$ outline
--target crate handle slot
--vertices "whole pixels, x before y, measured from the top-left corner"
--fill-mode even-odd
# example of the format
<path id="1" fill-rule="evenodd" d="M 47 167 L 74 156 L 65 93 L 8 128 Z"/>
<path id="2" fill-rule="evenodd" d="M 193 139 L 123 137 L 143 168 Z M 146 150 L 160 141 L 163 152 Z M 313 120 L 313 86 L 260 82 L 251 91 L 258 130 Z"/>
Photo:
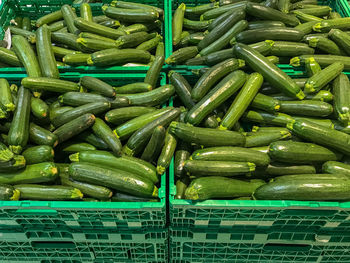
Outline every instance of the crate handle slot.
<path id="1" fill-rule="evenodd" d="M 76 246 L 74 242 L 68 241 L 57 242 L 45 241 L 32 241 L 31 243 L 33 248 L 43 249 L 47 248 L 48 249 L 76 249 Z"/>
<path id="2" fill-rule="evenodd" d="M 269 251 L 282 251 L 286 252 L 291 251 L 299 251 L 297 252 L 303 251 L 307 251 L 311 250 L 312 246 L 311 245 L 301 244 L 284 244 L 266 243 L 263 249 Z"/>

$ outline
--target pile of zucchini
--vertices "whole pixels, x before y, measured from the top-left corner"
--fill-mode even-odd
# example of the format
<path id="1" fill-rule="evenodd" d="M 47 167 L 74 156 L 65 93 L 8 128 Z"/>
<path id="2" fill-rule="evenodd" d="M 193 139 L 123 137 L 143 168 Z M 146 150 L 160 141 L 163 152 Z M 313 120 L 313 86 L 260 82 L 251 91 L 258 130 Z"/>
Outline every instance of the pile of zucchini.
<path id="1" fill-rule="evenodd" d="M 236 58 L 230 58 L 200 72 L 199 80 L 187 79 L 175 70 L 169 72 L 169 81 L 174 85 L 177 96 L 174 104 L 184 106 L 179 120 L 170 124 L 169 132 L 179 139 L 175 154 L 176 198 L 197 200 L 216 199 L 244 199 L 342 201 L 350 201 L 350 80 L 343 72 L 344 64 L 337 62 L 322 68 L 312 56 L 307 62 L 309 77 L 304 79 L 292 79 L 267 58 L 249 45 L 236 43 L 232 51 Z"/>
<path id="2" fill-rule="evenodd" d="M 333 11 L 329 6 L 319 5 L 317 0 L 268 0 L 264 1 L 258 0 L 222 0 L 195 6 L 188 6 L 184 3 L 180 4 L 173 14 L 172 27 L 172 43 L 174 51 L 172 55 L 166 59 L 166 64 L 206 65 L 211 66 L 235 56 L 231 47 L 237 43 L 247 44 L 269 58 L 272 63 L 290 64 L 296 66 L 304 65 L 306 59 L 312 57 L 322 66 L 327 66 L 335 62 L 342 62 L 346 70 L 350 70 L 350 36 L 348 30 L 350 30 L 350 18 L 342 18 L 339 13 Z"/>
<path id="3" fill-rule="evenodd" d="M 104 15 L 92 16 L 91 6 L 87 3 L 80 4 L 79 9 L 80 17 L 77 16 L 75 8 L 69 5 L 63 5 L 60 10 L 43 16 L 32 22 L 29 17 L 16 17 L 8 28 L 12 35 L 11 39 L 12 47 L 8 49 L 8 43 L 4 40 L 0 49 L 0 57 L 1 67 L 15 67 L 24 66 L 33 76 L 58 77 L 57 66 L 65 66 L 70 65 L 74 66 L 85 65 L 103 67 L 117 65 L 150 65 L 156 56 L 164 56 L 164 43 L 161 35 L 164 12 L 161 8 L 138 3 L 119 1 L 113 1 L 108 5 L 101 6 Z M 36 55 L 39 61 L 39 65 L 35 60 Z"/>
<path id="4" fill-rule="evenodd" d="M 176 141 L 167 129 L 168 125 L 180 115 L 181 109 L 163 106 L 176 91 L 171 84 L 158 87 L 158 80 L 165 56 L 157 56 L 150 67 L 143 82 L 131 83 L 115 87 L 99 79 L 89 76 L 83 76 L 78 83 L 49 77 L 29 76 L 22 79 L 20 86 L 10 85 L 6 79 L 0 79 L 0 200 L 16 200 L 20 199 L 37 200 L 136 201 L 158 201 L 158 188 L 160 184 L 160 177 L 168 167 L 176 146 Z M 21 53 L 28 55 L 27 50 L 22 50 Z"/>

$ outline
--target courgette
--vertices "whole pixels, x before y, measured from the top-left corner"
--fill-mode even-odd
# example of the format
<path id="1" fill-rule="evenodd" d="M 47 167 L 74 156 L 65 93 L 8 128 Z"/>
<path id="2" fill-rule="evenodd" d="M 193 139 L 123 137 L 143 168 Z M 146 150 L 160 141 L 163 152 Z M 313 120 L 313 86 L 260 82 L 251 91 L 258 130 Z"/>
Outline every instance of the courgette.
<path id="1" fill-rule="evenodd" d="M 22 65 L 22 63 L 17 56 L 15 52 L 6 48 L 2 47 L 0 47 L 0 61 L 6 64 L 16 67 L 21 67 Z"/>
<path id="2" fill-rule="evenodd" d="M 1 78 L 0 81 L 0 102 L 6 109 L 6 111 L 13 111 L 15 110 L 15 106 L 12 98 L 10 86 L 7 80 L 3 78 Z"/>
<path id="3" fill-rule="evenodd" d="M 63 15 L 61 11 L 62 10 L 58 10 L 54 12 L 53 12 L 41 17 L 36 20 L 36 27 L 39 27 L 45 24 L 49 24 L 59 20 L 63 19 Z"/>
<path id="4" fill-rule="evenodd" d="M 249 122 L 265 124 L 284 127 L 290 122 L 294 120 L 292 117 L 286 114 L 280 113 L 276 113 L 274 114 L 262 111 L 254 111 L 250 110 L 243 115 L 243 120 L 249 121 Z"/>
<path id="5" fill-rule="evenodd" d="M 52 92 L 63 93 L 71 91 L 79 91 L 79 85 L 76 83 L 64 80 L 48 78 L 44 77 L 26 77 L 22 79 L 21 83 L 25 88 L 36 91 L 36 90 L 41 91 L 48 91 Z"/>
<path id="6" fill-rule="evenodd" d="M 99 51 L 107 49 L 115 48 L 119 47 L 118 46 L 116 42 L 112 42 L 114 43 L 108 41 L 90 38 L 84 38 L 80 37 L 76 40 L 78 44 L 84 48 L 85 48 L 92 51 Z"/>
<path id="7" fill-rule="evenodd" d="M 116 125 L 121 124 L 129 120 L 151 112 L 154 112 L 156 109 L 152 107 L 147 107 L 135 106 L 133 107 L 121 108 L 112 110 L 107 112 L 105 115 L 105 119 L 106 121 Z"/>
<path id="8" fill-rule="evenodd" d="M 173 134 L 169 133 L 169 131 L 167 131 L 165 135 L 164 144 L 164 145 L 157 161 L 157 173 L 160 175 L 164 173 L 165 171 L 169 166 L 176 149 L 177 141 Z"/>
<path id="9" fill-rule="evenodd" d="M 33 123 L 30 123 L 29 128 L 29 140 L 34 143 L 40 145 L 46 145 L 54 147 L 58 144 L 58 139 L 56 135 L 45 129 Z"/>
<path id="10" fill-rule="evenodd" d="M 172 53 L 165 61 L 168 64 L 180 64 L 194 57 L 198 54 L 198 50 L 197 46 L 189 46 L 191 47 L 187 47 L 181 48 Z"/>
<path id="11" fill-rule="evenodd" d="M 309 54 L 314 54 L 315 50 L 307 45 L 307 44 L 291 42 L 283 41 L 277 41 L 267 40 L 265 41 L 270 42 L 271 48 L 269 55 L 280 56 L 284 56 L 288 57 L 288 56 L 292 57 L 300 55 Z"/>
<path id="12" fill-rule="evenodd" d="M 82 3 L 80 6 L 80 14 L 81 16 L 84 20 L 92 22 L 93 20 L 92 12 L 91 10 L 91 6 L 87 3 Z"/>
<path id="13" fill-rule="evenodd" d="M 290 65 L 297 67 L 302 65 L 305 64 L 305 60 L 311 57 L 315 59 L 317 63 L 319 63 L 322 68 L 329 66 L 334 63 L 338 62 L 344 64 L 344 70 L 350 70 L 350 58 L 345 56 L 327 55 L 317 55 L 313 54 L 315 55 L 304 55 L 297 57 L 292 58 L 290 61 Z"/>
<path id="14" fill-rule="evenodd" d="M 41 146 L 36 146 L 30 147 L 23 151 L 22 155 L 23 155 L 26 161 L 26 164 L 33 164 L 45 162 L 53 162 L 54 154 L 52 147 L 45 145 L 39 145 Z"/>
<path id="15" fill-rule="evenodd" d="M 82 142 L 84 143 L 77 143 L 73 141 L 71 143 L 70 141 L 65 143 L 64 143 L 58 146 L 60 147 L 58 147 L 62 152 L 73 153 L 74 153 L 82 151 L 92 151 L 97 149 L 92 145 L 88 143 Z"/>
<path id="16" fill-rule="evenodd" d="M 118 87 L 113 87 L 113 88 L 117 95 L 118 94 L 126 94 L 139 93 L 151 91 L 153 88 L 151 84 L 143 82 L 137 82 L 128 84 Z M 158 81 L 158 77 L 157 75 L 157 79 Z M 154 74 L 153 72 L 152 74 Z"/>
<path id="17" fill-rule="evenodd" d="M 328 35 L 332 40 L 336 42 L 336 43 L 341 49 L 343 51 L 349 55 L 350 55 L 350 50 L 349 52 L 350 44 L 350 36 L 346 33 L 338 29 L 332 29 L 329 33 Z"/>
<path id="18" fill-rule="evenodd" d="M 14 155 L 6 145 L 1 142 L 0 143 L 0 162 L 6 162 L 11 160 L 12 158 L 13 160 Z"/>
<path id="19" fill-rule="evenodd" d="M 0 200 L 5 200 L 5 201 L 9 200 L 13 200 L 15 201 L 19 199 L 20 197 L 20 191 L 16 189 L 12 186 L 4 184 L 1 184 L 0 187 Z"/>
<path id="20" fill-rule="evenodd" d="M 305 34 L 303 31 L 293 28 L 286 28 L 288 27 L 282 28 L 283 27 L 279 28 L 268 28 L 249 30 L 244 31 L 240 33 L 236 36 L 236 41 L 242 43 L 248 44 L 251 43 L 255 43 L 260 41 L 269 40 L 291 41 L 295 41 L 296 42 L 302 40 Z"/>
<path id="21" fill-rule="evenodd" d="M 80 53 L 74 53 L 76 54 L 71 53 L 73 54 L 68 54 L 63 57 L 62 60 L 62 61 L 68 65 L 79 66 L 85 66 L 89 63 L 87 61 L 91 56 L 90 54 Z"/>
<path id="22" fill-rule="evenodd" d="M 173 46 L 177 46 L 181 39 L 181 35 L 183 27 L 184 21 L 184 16 L 186 8 L 186 7 L 185 3 L 181 3 L 175 11 L 173 16 L 172 23 L 172 42 Z"/>
<path id="23" fill-rule="evenodd" d="M 93 77 L 87 76 L 85 76 L 80 79 L 80 84 L 87 89 L 100 94 L 107 97 L 113 97 L 115 96 L 115 92 L 112 86 L 105 82 L 99 79 Z"/>
<path id="24" fill-rule="evenodd" d="M 35 117 L 39 119 L 43 119 L 49 116 L 49 106 L 42 100 L 41 99 L 32 97 L 31 100 L 31 109 L 32 113 Z"/>
<path id="25" fill-rule="evenodd" d="M 160 73 L 161 70 L 165 60 L 164 61 L 164 56 L 156 56 L 154 61 L 152 63 L 147 72 L 144 82 L 150 84 L 152 89 L 156 88 L 157 83 Z"/>
<path id="26" fill-rule="evenodd" d="M 13 35 L 18 35 L 22 36 L 26 39 L 27 39 L 29 43 L 34 44 L 36 43 L 36 34 L 30 31 L 23 29 L 11 26 L 8 27 L 8 28 Z"/>
<path id="27" fill-rule="evenodd" d="M 21 199 L 34 200 L 79 200 L 83 198 L 83 195 L 79 189 L 68 186 L 57 185 L 53 185 L 47 186 L 49 185 L 29 184 L 19 184 L 14 186 L 16 190 L 20 191 L 21 195 L 20 196 Z"/>
<path id="28" fill-rule="evenodd" d="M 280 131 L 276 132 L 271 132 L 267 133 L 261 132 L 255 132 L 250 134 L 246 136 L 245 141 L 246 141 L 244 146 L 248 148 L 251 147 L 258 147 L 270 145 L 270 143 L 281 140 L 287 139 L 291 137 L 291 135 L 289 131 Z"/>
<path id="29" fill-rule="evenodd" d="M 153 162 L 160 153 L 164 145 L 165 131 L 164 127 L 160 126 L 159 126 L 154 129 L 154 130 L 148 143 L 143 152 L 140 158 L 148 162 Z"/>
<path id="30" fill-rule="evenodd" d="M 183 176 L 185 177 L 182 177 L 176 181 L 176 190 L 175 199 L 184 199 L 185 197 L 185 192 L 190 182 L 189 178 L 187 176 Z"/>
<path id="31" fill-rule="evenodd" d="M 280 104 L 280 112 L 281 112 L 292 115 L 299 115 L 315 117 L 326 117 L 333 113 L 333 108 L 331 104 L 325 102 L 314 100 L 305 100 L 301 101 L 281 101 Z"/>
<path id="32" fill-rule="evenodd" d="M 79 136 L 79 138 L 94 146 L 98 149 L 102 150 L 106 150 L 109 149 L 108 145 L 101 139 L 92 133 L 93 132 L 87 131 L 83 131 Z"/>
<path id="33" fill-rule="evenodd" d="M 341 162 L 332 161 L 328 161 L 324 163 L 322 167 L 322 172 L 332 174 L 338 174 L 338 173 L 350 176 L 350 166 L 349 164 L 345 164 Z"/>
<path id="34" fill-rule="evenodd" d="M 10 173 L 13 172 L 21 170 L 26 167 L 26 162 L 25 158 L 21 155 L 14 155 L 12 159 L 8 160 L 9 161 L 0 162 L 0 172 Z"/>
<path id="35" fill-rule="evenodd" d="M 66 4 L 61 7 L 61 11 L 63 16 L 64 21 L 66 22 L 68 31 L 73 34 L 77 35 L 80 31 L 79 30 L 76 26 L 74 22 L 74 21 L 77 17 L 75 10 L 72 9 L 72 7 Z"/>
<path id="36" fill-rule="evenodd" d="M 317 32 L 328 32 L 332 29 L 349 29 L 350 27 L 350 18 L 348 17 L 341 17 L 343 18 L 334 19 L 330 19 L 321 21 L 321 22 L 314 25 L 313 30 Z"/>
<path id="37" fill-rule="evenodd" d="M 334 109 L 337 116 L 339 120 L 340 121 L 344 123 L 349 123 L 350 121 L 350 82 L 347 76 L 343 73 L 341 73 L 333 82 L 334 104 Z"/>
<path id="38" fill-rule="evenodd" d="M 310 165 L 291 165 L 280 163 L 272 163 L 268 165 L 268 167 L 263 171 L 270 176 L 278 176 L 287 175 L 306 174 L 316 174 L 316 169 L 314 166 Z"/>
<path id="39" fill-rule="evenodd" d="M 157 11 L 149 9 L 131 9 L 119 8 L 103 6 L 102 9 L 103 13 L 107 16 L 111 18 L 116 19 L 120 21 L 127 22 L 135 23 L 136 22 L 143 23 L 152 22 L 158 19 L 159 18 L 159 14 Z"/>
<path id="40" fill-rule="evenodd" d="M 176 177 L 181 177 L 185 176 L 184 163 L 184 162 L 190 158 L 191 152 L 190 154 L 191 150 L 190 144 L 181 141 L 177 144 L 176 153 L 175 151 L 174 169 L 174 173 Z"/>

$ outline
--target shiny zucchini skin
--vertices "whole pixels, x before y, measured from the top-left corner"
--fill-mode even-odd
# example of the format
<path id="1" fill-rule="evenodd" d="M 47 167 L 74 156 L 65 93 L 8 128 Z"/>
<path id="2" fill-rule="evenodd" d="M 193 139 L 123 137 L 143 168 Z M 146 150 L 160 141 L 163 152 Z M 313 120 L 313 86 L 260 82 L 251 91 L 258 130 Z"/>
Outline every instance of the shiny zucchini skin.
<path id="1" fill-rule="evenodd" d="M 26 167 L 26 162 L 25 158 L 21 155 L 14 155 L 10 160 L 2 162 L 0 162 L 0 172 L 9 173 L 10 173 L 21 170 Z"/>
<path id="2" fill-rule="evenodd" d="M 53 148 L 47 145 L 39 145 L 41 146 L 36 146 L 30 147 L 23 151 L 22 155 L 23 155 L 26 161 L 26 164 L 32 164 L 46 162 L 53 162 L 54 154 Z"/>
<path id="3" fill-rule="evenodd" d="M 191 153 L 191 149 L 190 144 L 187 143 L 182 141 L 179 141 L 175 152 L 174 167 L 174 172 L 175 176 L 180 178 L 181 177 L 185 176 L 184 163 L 184 162 L 190 158 Z"/>
<path id="4" fill-rule="evenodd" d="M 343 174 L 350 177 L 350 165 L 342 162 L 332 161 L 328 161 L 324 163 L 322 167 L 322 171 L 323 173 L 336 174 L 338 173 Z"/>
<path id="5" fill-rule="evenodd" d="M 73 53 L 65 55 L 62 59 L 63 63 L 64 63 L 68 65 L 79 66 L 83 66 L 87 65 L 87 60 L 90 58 L 90 54 L 80 53 Z"/>
<path id="6" fill-rule="evenodd" d="M 1 104 L 5 107 L 6 111 L 13 111 L 15 110 L 15 106 L 13 102 L 13 98 L 12 98 L 10 86 L 7 80 L 3 78 L 1 78 L 0 81 L 0 104 Z"/>
<path id="7" fill-rule="evenodd" d="M 60 93 L 63 93 L 71 91 L 79 91 L 79 85 L 76 83 L 64 80 L 48 78 L 46 77 L 26 77 L 22 79 L 21 83 L 25 88 L 36 91 L 36 90 L 41 91 L 48 91 Z"/>
<path id="8" fill-rule="evenodd" d="M 83 195 L 79 189 L 68 186 L 56 185 L 50 185 L 28 184 L 15 184 L 15 189 L 19 190 L 21 194 L 21 199 L 34 200 L 81 200 L 83 197 Z"/>
<path id="9" fill-rule="evenodd" d="M 61 144 L 58 148 L 63 152 L 72 153 L 83 151 L 96 150 L 96 148 L 92 145 L 88 143 L 83 142 L 81 143 L 77 143 L 73 141 L 71 142 L 69 142 Z"/>
<path id="10" fill-rule="evenodd" d="M 328 34 L 329 36 L 341 49 L 343 51 L 349 55 L 350 55 L 350 50 L 349 52 L 350 44 L 350 36 L 346 33 L 338 29 L 332 29 Z"/>
<path id="11" fill-rule="evenodd" d="M 53 12 L 41 17 L 36 20 L 36 27 L 39 27 L 45 24 L 49 24 L 63 19 L 63 15 L 61 11 L 62 10 L 58 10 L 54 12 Z"/>
<path id="12" fill-rule="evenodd" d="M 132 83 L 128 84 L 118 87 L 113 87 L 113 88 L 118 95 L 123 94 L 142 93 L 143 92 L 151 91 L 153 88 L 151 84 L 143 82 L 135 82 L 137 83 Z"/>
<path id="13" fill-rule="evenodd" d="M 350 121 L 350 82 L 347 76 L 343 73 L 341 73 L 333 82 L 334 104 L 334 109 L 339 121 L 343 122 L 344 123 L 349 123 Z"/>
<path id="14" fill-rule="evenodd" d="M 267 132 L 269 133 L 261 132 L 255 132 L 250 134 L 246 136 L 246 141 L 244 146 L 248 148 L 253 147 L 258 147 L 270 145 L 270 143 L 277 141 L 286 139 L 291 137 L 291 135 L 289 131 L 278 131 L 276 132 Z"/>
<path id="15" fill-rule="evenodd" d="M 90 38 L 84 38 L 80 37 L 75 41 L 83 48 L 85 48 L 92 51 L 99 51 L 112 48 L 116 48 L 118 47 L 116 42 L 112 42 L 98 39 Z"/>
<path id="16" fill-rule="evenodd" d="M 309 165 L 297 165 L 281 163 L 272 163 L 268 165 L 268 166 L 264 171 L 267 175 L 272 176 L 292 175 L 301 174 L 316 174 L 316 170 L 315 166 Z"/>
<path id="17" fill-rule="evenodd" d="M 164 127 L 160 126 L 159 126 L 154 129 L 154 130 L 148 143 L 143 152 L 141 156 L 141 159 L 151 163 L 152 162 L 158 157 L 163 147 L 164 143 L 165 135 L 165 131 Z"/>
<path id="18" fill-rule="evenodd" d="M 113 97 L 115 96 L 115 92 L 112 86 L 105 82 L 99 79 L 93 77 L 87 76 L 85 76 L 80 79 L 80 84 L 87 89 L 100 94 L 107 97 Z"/>
<path id="19" fill-rule="evenodd" d="M 49 106 L 42 100 L 41 99 L 32 97 L 31 100 L 31 109 L 32 113 L 36 118 L 40 119 L 44 119 L 49 116 Z"/>
<path id="20" fill-rule="evenodd" d="M 140 116 L 144 114 L 150 113 L 156 111 L 156 108 L 151 107 L 133 106 L 132 107 L 128 107 L 110 110 L 111 111 L 106 112 L 105 116 L 105 120 L 110 123 L 117 125 L 124 123 L 129 120 Z"/>
<path id="21" fill-rule="evenodd" d="M 280 104 L 280 112 L 281 112 L 292 115 L 300 115 L 314 117 L 326 117 L 333 113 L 333 106 L 330 104 L 325 102 L 314 100 L 305 100 L 301 101 L 281 101 Z"/>
<path id="22" fill-rule="evenodd" d="M 300 55 L 309 54 L 314 54 L 315 50 L 307 45 L 308 44 L 294 42 L 282 41 L 277 41 L 267 40 L 265 41 L 271 42 L 271 49 L 269 53 L 269 55 L 280 56 L 292 57 Z"/>
<path id="23" fill-rule="evenodd" d="M 316 60 L 317 64 L 318 62 L 322 68 L 329 66 L 334 63 L 337 62 L 344 64 L 344 70 L 350 70 L 350 58 L 346 56 L 326 55 L 321 55 L 315 54 L 313 55 L 302 55 L 298 57 L 295 57 L 290 60 L 290 65 L 295 66 L 299 66 L 304 64 L 306 59 L 312 57 Z"/>
<path id="24" fill-rule="evenodd" d="M 87 3 L 82 3 L 80 6 L 80 14 L 83 19 L 87 21 L 91 22 L 93 21 L 93 17 L 91 9 L 91 6 Z"/>
<path id="25" fill-rule="evenodd" d="M 283 27 L 287 26 L 282 22 L 281 21 L 267 20 L 259 20 L 257 21 L 252 21 L 248 23 L 248 28 L 246 29 L 250 30 L 263 28 L 278 27 Z"/>
<path id="26" fill-rule="evenodd" d="M 165 60 L 164 57 L 165 56 L 156 56 L 150 67 L 147 72 L 144 82 L 149 84 L 151 85 L 151 89 L 155 89 L 160 73 L 161 70 Z"/>
<path id="27" fill-rule="evenodd" d="M 268 112 L 273 113 L 280 110 L 280 101 L 277 99 L 271 96 L 268 96 L 261 93 L 258 93 L 253 100 L 251 104 L 251 107 L 255 109 L 263 110 Z"/>
<path id="28" fill-rule="evenodd" d="M 296 41 L 301 41 L 305 34 L 303 31 L 293 28 L 284 28 L 280 27 L 282 28 L 266 28 L 243 31 L 236 36 L 236 41 L 242 43 L 248 44 L 266 40 L 293 41 L 298 42 Z"/>
<path id="29" fill-rule="evenodd" d="M 250 110 L 244 114 L 243 117 L 244 120 L 255 123 L 267 124 L 277 126 L 285 127 L 289 122 L 293 121 L 293 118 L 287 114 L 279 113 L 272 114 L 267 112 L 261 111 L 256 111 Z"/>
<path id="30" fill-rule="evenodd" d="M 158 19 L 159 18 L 159 14 L 157 11 L 149 9 L 131 9 L 119 8 L 103 6 L 102 9 L 105 15 L 111 18 L 116 19 L 120 21 L 127 22 L 135 23 L 136 22 L 141 23 L 145 23 L 152 22 Z"/>
<path id="31" fill-rule="evenodd" d="M 78 137 L 89 144 L 90 144 L 97 148 L 95 149 L 104 150 L 108 150 L 109 148 L 107 144 L 100 138 L 93 134 L 92 132 L 88 131 L 83 131 Z"/>
<path id="32" fill-rule="evenodd" d="M 0 47 L 0 61 L 6 64 L 17 67 L 21 67 L 22 66 L 22 62 L 20 60 L 17 56 L 15 52 L 6 48 L 2 47 Z"/>
<path id="33" fill-rule="evenodd" d="M 190 182 L 190 179 L 186 176 L 184 176 L 176 181 L 176 190 L 175 199 L 184 199 L 185 197 L 185 192 Z"/>
<path id="34" fill-rule="evenodd" d="M 183 28 L 184 20 L 184 16 L 186 8 L 186 7 L 185 3 L 181 3 L 175 11 L 172 20 L 172 42 L 173 46 L 174 46 L 178 45 L 181 39 L 181 35 Z"/>
<path id="35" fill-rule="evenodd" d="M 29 126 L 29 141 L 39 145 L 46 145 L 54 147 L 58 144 L 58 137 L 54 134 L 47 130 L 31 122 Z"/>
<path id="36" fill-rule="evenodd" d="M 71 33 L 76 35 L 80 33 L 79 29 L 76 26 L 74 22 L 74 21 L 77 17 L 76 13 L 75 12 L 70 5 L 69 5 L 66 4 L 61 7 L 61 11 L 63 16 L 64 21 L 66 22 L 68 31 Z"/>
<path id="37" fill-rule="evenodd" d="M 164 173 L 165 171 L 169 166 L 176 149 L 177 141 L 176 137 L 172 134 L 168 132 L 166 132 L 163 146 L 161 152 L 157 161 L 157 173 L 160 175 Z"/>
<path id="38" fill-rule="evenodd" d="M 77 106 L 81 106 L 89 103 L 100 102 L 108 102 L 110 103 L 112 108 L 116 108 L 128 106 L 129 105 L 129 101 L 126 97 L 120 96 L 119 96 L 114 99 L 107 98 L 99 94 L 88 93 L 80 92 L 67 92 L 60 96 L 59 99 L 62 104 L 73 106 L 75 107 Z"/>

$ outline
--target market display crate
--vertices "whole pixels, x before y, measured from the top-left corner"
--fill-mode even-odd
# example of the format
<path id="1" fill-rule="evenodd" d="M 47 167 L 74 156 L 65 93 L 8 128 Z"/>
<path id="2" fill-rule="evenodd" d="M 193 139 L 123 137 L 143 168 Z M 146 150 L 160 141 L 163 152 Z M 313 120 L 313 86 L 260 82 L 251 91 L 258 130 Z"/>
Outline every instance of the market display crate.
<path id="1" fill-rule="evenodd" d="M 62 5 L 67 4 L 71 5 L 74 0 L 38 0 L 34 1 L 28 0 L 3 0 L 0 5 L 0 39 L 3 39 L 5 34 L 5 29 L 16 16 L 27 16 L 32 19 L 36 19 L 42 16 L 58 10 L 60 9 Z M 148 66 L 135 66 L 129 67 L 116 66 L 108 67 L 82 66 L 66 66 L 62 67 L 58 67 L 60 72 L 82 72 L 99 73 L 118 72 L 122 68 L 128 70 L 141 72 L 148 69 Z M 168 10 L 167 10 L 163 0 L 129 0 L 129 2 L 137 2 L 159 7 L 164 9 L 164 16 L 167 17 Z M 90 4 L 93 15 L 101 15 L 102 11 L 101 7 L 105 4 L 109 4 L 112 0 L 102 0 L 98 3 L 92 3 Z M 25 73 L 25 69 L 17 67 L 10 67 L 8 68 L 0 68 L 0 73 L 9 73 L 13 74 L 18 73 Z M 164 43 L 166 42 L 167 21 L 165 18 L 164 19 L 161 31 Z M 79 5 L 74 5 L 74 6 L 79 16 Z"/>
<path id="2" fill-rule="evenodd" d="M 166 58 L 170 56 L 173 52 L 172 37 L 172 19 L 173 13 L 180 4 L 184 3 L 189 6 L 194 6 L 208 3 L 211 1 L 205 0 L 188 0 L 184 1 L 178 0 L 168 0 L 166 4 L 167 4 L 168 15 L 167 19 L 167 23 L 168 27 L 166 31 L 167 35 L 166 40 Z M 329 5 L 332 9 L 332 10 L 337 12 L 343 17 L 350 17 L 350 6 L 347 0 L 318 0 L 319 4 L 324 5 Z M 287 64 L 279 64 L 278 66 L 283 69 L 291 70 L 293 67 Z M 180 65 L 180 66 L 177 65 L 173 67 L 180 69 L 184 67 L 192 68 L 190 66 L 184 66 Z"/>
<path id="3" fill-rule="evenodd" d="M 170 262 L 175 263 L 213 263 L 219 262 L 242 263 L 254 262 L 258 263 L 268 263 L 272 262 L 281 263 L 293 263 L 297 262 L 310 263 L 318 263 L 322 262 L 327 263 L 334 262 L 345 263 L 350 261 L 350 249 L 349 236 L 344 239 L 344 233 L 337 233 L 338 237 L 326 235 L 316 235 L 312 233 L 291 230 L 284 232 L 273 233 L 233 231 L 227 232 L 215 230 L 211 231 L 195 230 L 176 228 L 170 228 Z"/>
<path id="4" fill-rule="evenodd" d="M 167 262 L 168 252 L 168 230 L 150 229 L 146 231 L 134 231 L 122 232 L 98 231 L 94 230 L 83 233 L 73 233 L 62 228 L 47 230 L 35 229 L 29 230 L 24 233 L 13 233 L 13 231 L 2 231 L 2 235 L 0 239 L 0 262 L 65 262 L 82 262 L 86 263 L 99 262 L 144 262 L 148 263 L 155 262 Z"/>
<path id="5" fill-rule="evenodd" d="M 26 229 L 35 228 L 54 228 L 63 226 L 81 230 L 88 229 L 121 229 L 125 230 L 136 229 L 164 228 L 166 223 L 166 173 L 161 176 L 159 191 L 159 202 L 98 202 L 52 201 L 0 201 L 0 228 L 9 228 L 13 229 L 18 228 Z M 77 82 L 82 76 L 93 76 L 114 85 L 123 85 L 134 82 L 142 82 L 146 75 L 145 73 L 140 73 L 128 74 L 128 72 L 121 71 L 116 74 L 91 74 L 67 73 L 61 74 L 61 79 L 73 81 Z M 4 78 L 8 79 L 9 83 L 19 83 L 26 73 L 10 75 L 0 73 L 0 78 Z M 161 73 L 158 84 L 163 86 L 166 82 L 165 73 Z"/>

